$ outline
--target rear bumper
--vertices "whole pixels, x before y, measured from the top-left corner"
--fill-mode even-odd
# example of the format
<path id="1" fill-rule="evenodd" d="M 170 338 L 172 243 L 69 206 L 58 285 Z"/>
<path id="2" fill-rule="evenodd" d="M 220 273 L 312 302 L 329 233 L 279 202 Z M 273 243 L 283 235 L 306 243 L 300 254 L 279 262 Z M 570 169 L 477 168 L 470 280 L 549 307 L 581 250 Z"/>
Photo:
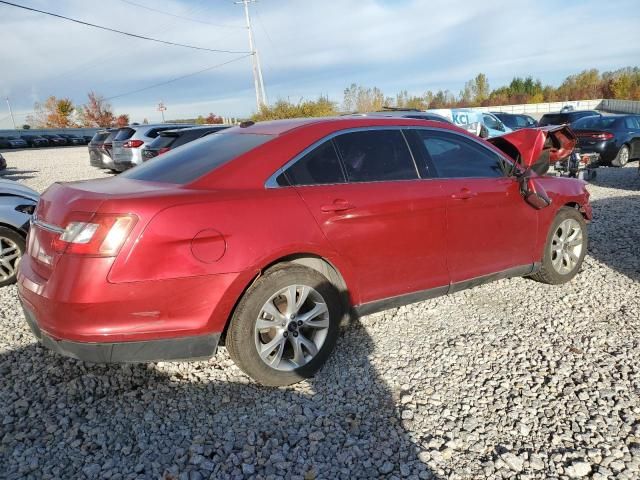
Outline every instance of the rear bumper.
<path id="1" fill-rule="evenodd" d="M 616 156 L 618 152 L 618 148 L 614 142 L 608 141 L 602 141 L 594 144 L 586 145 L 580 144 L 579 146 L 581 153 L 600 153 L 599 165 L 609 165 Z"/>
<path id="2" fill-rule="evenodd" d="M 96 363 L 127 363 L 180 360 L 192 360 L 209 358 L 215 354 L 220 337 L 219 333 L 179 338 L 142 341 L 97 343 L 98 342 L 79 342 L 57 339 L 43 332 L 39 327 L 34 315 L 28 308 L 24 307 L 25 318 L 34 335 L 42 345 L 60 355 L 84 361 Z"/>

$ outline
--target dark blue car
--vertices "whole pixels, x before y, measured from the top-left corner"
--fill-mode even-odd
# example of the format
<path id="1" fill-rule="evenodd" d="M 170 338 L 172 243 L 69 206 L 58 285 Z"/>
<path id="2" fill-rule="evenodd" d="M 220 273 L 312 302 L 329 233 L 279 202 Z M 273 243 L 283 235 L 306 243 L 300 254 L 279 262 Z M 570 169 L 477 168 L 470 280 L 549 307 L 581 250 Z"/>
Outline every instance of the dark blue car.
<path id="1" fill-rule="evenodd" d="M 621 167 L 625 166 L 629 161 L 640 159 L 640 115 L 620 115 L 618 116 L 586 117 L 575 122 L 572 127 L 578 138 L 578 145 L 582 152 L 595 152 L 600 154 L 600 164 Z"/>

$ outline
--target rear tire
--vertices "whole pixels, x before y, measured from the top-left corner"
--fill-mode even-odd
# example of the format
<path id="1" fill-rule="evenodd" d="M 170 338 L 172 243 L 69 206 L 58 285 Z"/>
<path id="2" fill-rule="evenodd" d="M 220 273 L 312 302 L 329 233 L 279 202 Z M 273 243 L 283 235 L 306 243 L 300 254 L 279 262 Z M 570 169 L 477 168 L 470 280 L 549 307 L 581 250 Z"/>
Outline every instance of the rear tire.
<path id="1" fill-rule="evenodd" d="M 232 317 L 227 331 L 226 346 L 230 356 L 237 366 L 258 383 L 268 386 L 284 386 L 296 383 L 312 376 L 323 366 L 336 344 L 343 310 L 340 296 L 335 286 L 319 272 L 297 265 L 288 263 L 271 268 L 251 286 L 241 299 Z"/>
<path id="2" fill-rule="evenodd" d="M 24 238 L 17 232 L 6 227 L 0 227 L 0 288 L 16 282 L 17 273 L 20 260 L 25 251 L 26 246 Z"/>
<path id="3" fill-rule="evenodd" d="M 540 270 L 531 276 L 534 280 L 544 283 L 555 285 L 566 283 L 572 279 L 580 270 L 588 246 L 588 234 L 585 220 L 579 211 L 571 207 L 562 207 L 558 212 L 550 228 L 544 248 L 544 253 Z"/>
<path id="4" fill-rule="evenodd" d="M 623 145 L 618 152 L 615 158 L 611 162 L 613 166 L 618 167 L 624 167 L 628 162 L 630 153 L 628 145 Z"/>

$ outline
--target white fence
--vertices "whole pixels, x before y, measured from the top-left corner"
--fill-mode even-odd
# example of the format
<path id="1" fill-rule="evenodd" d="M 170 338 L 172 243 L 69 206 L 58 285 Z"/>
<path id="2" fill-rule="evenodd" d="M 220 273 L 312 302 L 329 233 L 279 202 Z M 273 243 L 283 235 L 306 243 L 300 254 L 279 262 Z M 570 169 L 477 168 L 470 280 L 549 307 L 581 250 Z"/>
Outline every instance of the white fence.
<path id="1" fill-rule="evenodd" d="M 603 99 L 601 109 L 608 112 L 619 113 L 623 113 L 640 114 L 640 101 L 623 100 Z"/>
<path id="2" fill-rule="evenodd" d="M 560 111 L 563 106 L 571 106 L 576 110 L 593 110 L 600 109 L 603 99 L 596 99 L 594 100 L 581 100 L 575 101 L 557 102 L 530 104 L 524 104 L 508 105 L 485 107 L 476 107 L 475 110 L 484 111 L 495 111 L 508 113 L 529 114 L 541 114 Z"/>

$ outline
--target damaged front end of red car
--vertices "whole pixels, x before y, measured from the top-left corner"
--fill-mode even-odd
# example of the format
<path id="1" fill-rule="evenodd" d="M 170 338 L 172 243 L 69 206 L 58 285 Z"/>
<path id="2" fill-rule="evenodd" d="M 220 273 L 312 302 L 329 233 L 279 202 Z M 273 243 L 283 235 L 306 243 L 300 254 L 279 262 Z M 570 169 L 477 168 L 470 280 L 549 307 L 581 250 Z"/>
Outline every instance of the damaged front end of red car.
<path id="1" fill-rule="evenodd" d="M 528 129 L 523 129 L 498 137 L 487 140 L 508 155 L 516 162 L 517 169 L 514 173 L 520 180 L 522 196 L 533 207 L 537 209 L 545 208 L 551 204 L 551 200 L 536 177 L 545 175 L 551 165 L 558 161 L 562 161 L 570 155 L 576 146 L 577 140 L 576 136 L 567 125 Z"/>

